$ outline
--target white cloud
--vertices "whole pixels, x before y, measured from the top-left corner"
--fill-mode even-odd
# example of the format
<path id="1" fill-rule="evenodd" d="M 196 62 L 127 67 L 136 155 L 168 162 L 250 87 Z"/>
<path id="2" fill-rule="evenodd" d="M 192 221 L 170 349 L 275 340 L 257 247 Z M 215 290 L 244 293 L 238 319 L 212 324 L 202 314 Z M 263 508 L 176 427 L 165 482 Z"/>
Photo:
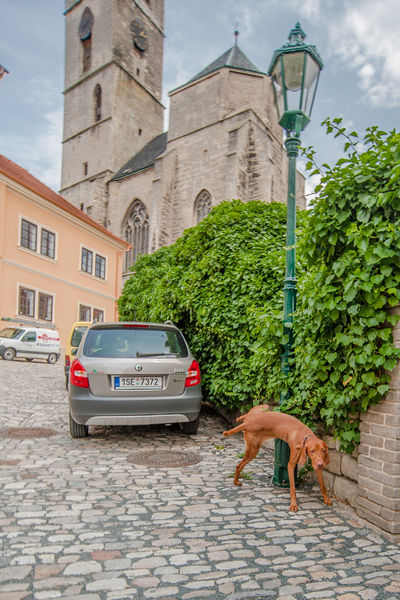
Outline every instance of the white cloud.
<path id="1" fill-rule="evenodd" d="M 55 191 L 59 191 L 60 183 L 61 159 L 62 114 L 62 108 L 43 114 L 42 118 L 44 123 L 42 129 L 38 135 L 32 137 L 27 141 L 26 136 L 14 136 L 7 152 L 12 160 L 27 170 L 38 179 Z"/>
<path id="2" fill-rule="evenodd" d="M 400 46 L 398 42 L 398 24 L 400 20 L 400 3 L 396 0 L 385 0 L 384 5 L 373 0 L 357 0 L 344 3 L 344 12 L 337 15 L 336 19 L 330 21 L 329 27 L 330 41 L 330 50 L 335 55 L 349 68 L 356 71 L 359 84 L 365 95 L 365 101 L 369 103 L 374 107 L 394 107 L 400 105 Z"/>

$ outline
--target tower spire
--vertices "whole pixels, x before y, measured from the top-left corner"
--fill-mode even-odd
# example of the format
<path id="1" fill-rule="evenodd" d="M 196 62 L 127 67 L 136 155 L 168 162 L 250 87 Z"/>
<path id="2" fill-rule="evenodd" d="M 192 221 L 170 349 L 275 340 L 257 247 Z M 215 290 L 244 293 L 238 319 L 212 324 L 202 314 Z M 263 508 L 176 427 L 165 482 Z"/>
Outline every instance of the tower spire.
<path id="1" fill-rule="evenodd" d="M 234 32 L 235 40 L 235 46 L 237 46 L 238 39 L 239 33 L 239 31 L 237 27 L 236 28 Z"/>

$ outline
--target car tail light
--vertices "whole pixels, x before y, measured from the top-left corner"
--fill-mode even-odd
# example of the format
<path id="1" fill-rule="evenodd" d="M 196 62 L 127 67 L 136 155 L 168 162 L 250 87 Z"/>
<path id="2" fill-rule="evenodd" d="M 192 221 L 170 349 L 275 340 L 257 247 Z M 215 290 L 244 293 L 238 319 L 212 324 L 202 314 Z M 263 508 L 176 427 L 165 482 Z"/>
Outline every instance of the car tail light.
<path id="1" fill-rule="evenodd" d="M 74 359 L 71 366 L 70 373 L 70 383 L 76 386 L 83 388 L 89 388 L 89 384 L 87 372 L 81 364 L 78 359 Z"/>
<path id="2" fill-rule="evenodd" d="M 194 359 L 189 369 L 186 374 L 185 385 L 185 387 L 189 387 L 200 384 L 201 380 L 201 377 L 199 363 L 195 360 Z"/>
<path id="3" fill-rule="evenodd" d="M 124 324 L 123 327 L 125 328 L 142 329 L 146 329 L 150 327 L 146 324 Z"/>
<path id="4" fill-rule="evenodd" d="M 65 366 L 70 366 L 70 357 L 71 356 L 67 355 L 65 357 Z"/>

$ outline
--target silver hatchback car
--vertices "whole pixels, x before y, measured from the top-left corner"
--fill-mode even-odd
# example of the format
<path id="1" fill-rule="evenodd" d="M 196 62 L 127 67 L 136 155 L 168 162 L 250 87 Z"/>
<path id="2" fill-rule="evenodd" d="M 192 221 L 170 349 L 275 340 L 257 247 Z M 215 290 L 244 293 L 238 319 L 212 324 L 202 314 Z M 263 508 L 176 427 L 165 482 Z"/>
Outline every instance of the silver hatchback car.
<path id="1" fill-rule="evenodd" d="M 71 364 L 68 396 L 70 433 L 73 438 L 87 437 L 90 425 L 139 425 L 179 423 L 183 433 L 194 434 L 198 430 L 200 409 L 202 397 L 200 369 L 179 329 L 169 321 L 163 324 L 138 322 L 95 323 L 88 328 Z"/>

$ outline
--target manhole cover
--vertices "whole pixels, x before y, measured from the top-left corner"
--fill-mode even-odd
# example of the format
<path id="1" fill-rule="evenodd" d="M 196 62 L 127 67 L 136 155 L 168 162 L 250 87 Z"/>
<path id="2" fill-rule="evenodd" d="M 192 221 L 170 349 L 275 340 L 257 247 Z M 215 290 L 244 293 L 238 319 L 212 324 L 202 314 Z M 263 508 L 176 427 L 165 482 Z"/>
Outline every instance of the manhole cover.
<path id="1" fill-rule="evenodd" d="M 148 466 L 165 467 L 177 467 L 191 465 L 198 463 L 201 459 L 199 456 L 191 452 L 165 451 L 147 451 L 133 454 L 128 456 L 127 461 L 135 464 Z"/>
<path id="2" fill-rule="evenodd" d="M 43 437 L 49 437 L 57 434 L 57 432 L 51 429 L 41 428 L 10 428 L 2 431 L 3 437 L 17 438 L 21 439 Z"/>

